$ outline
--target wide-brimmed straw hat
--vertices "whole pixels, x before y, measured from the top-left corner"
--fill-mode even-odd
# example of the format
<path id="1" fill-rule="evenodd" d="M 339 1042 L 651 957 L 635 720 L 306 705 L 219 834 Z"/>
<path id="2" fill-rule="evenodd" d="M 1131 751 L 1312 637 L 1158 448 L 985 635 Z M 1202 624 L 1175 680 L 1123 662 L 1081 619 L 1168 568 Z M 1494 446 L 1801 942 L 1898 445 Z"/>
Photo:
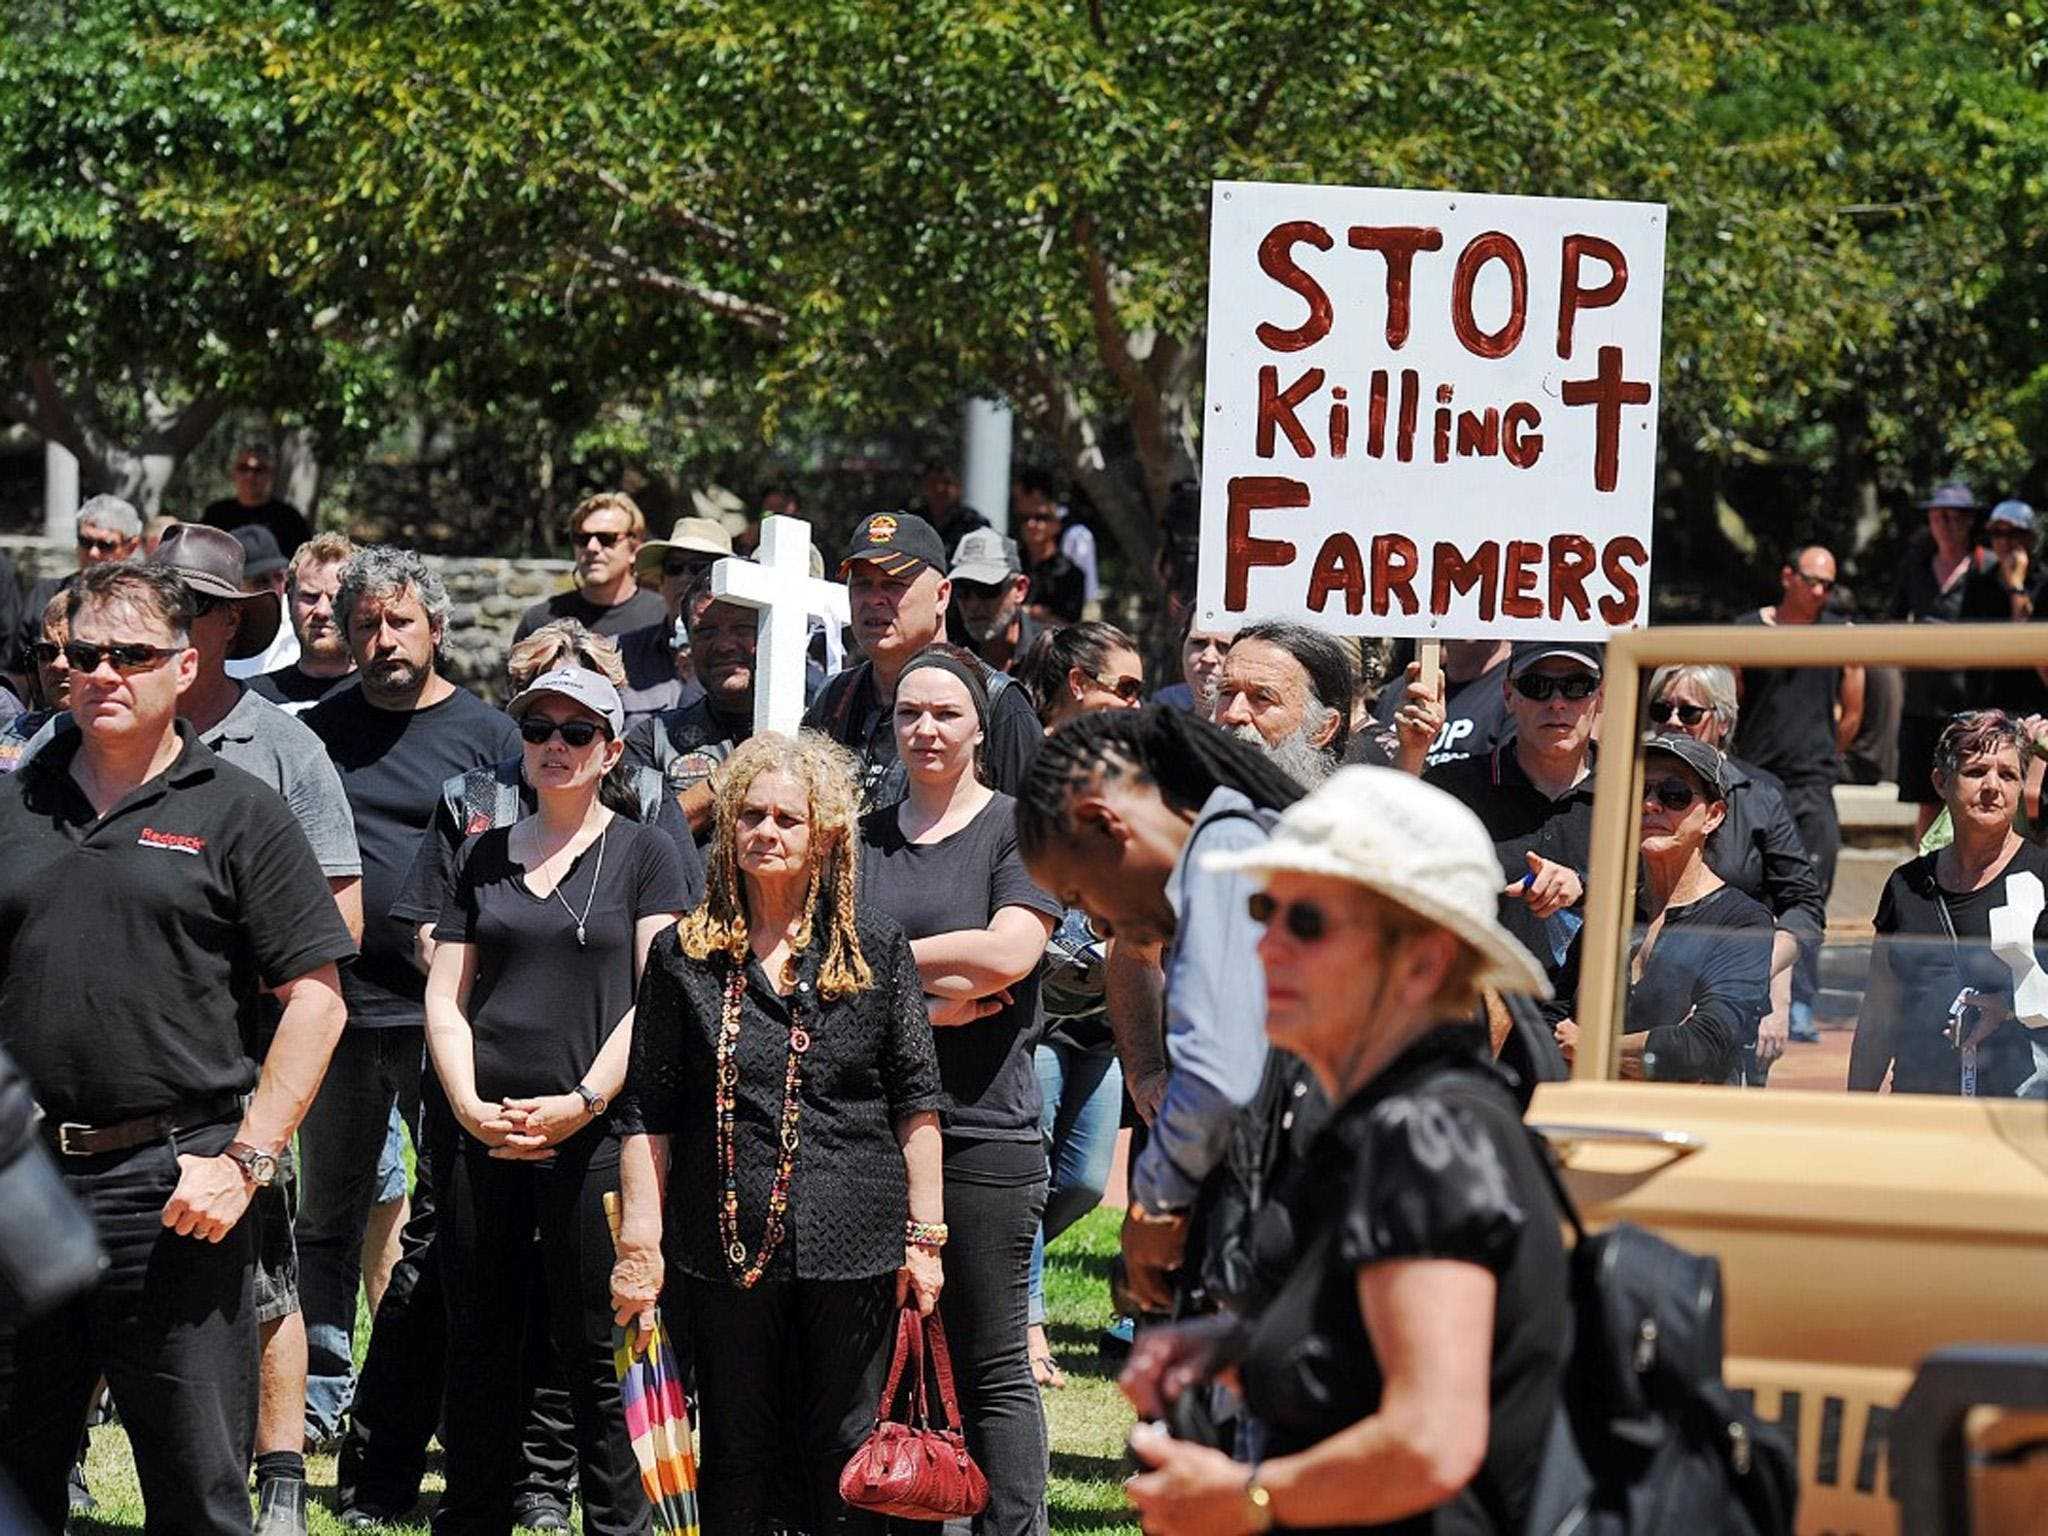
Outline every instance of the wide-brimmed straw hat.
<path id="1" fill-rule="evenodd" d="M 243 608 L 242 622 L 227 657 L 237 661 L 263 654 L 277 634 L 283 613 L 279 594 L 267 589 L 248 591 L 244 546 L 233 533 L 203 525 L 182 522 L 166 530 L 156 550 L 149 557 L 150 563 L 172 568 L 192 592 L 213 598 L 235 602 Z"/>
<path id="2" fill-rule="evenodd" d="M 1552 987 L 1535 957 L 1499 923 L 1496 914 L 1505 879 L 1491 838 L 1476 815 L 1449 794 L 1396 769 L 1366 766 L 1345 767 L 1282 814 L 1265 845 L 1239 852 L 1211 854 L 1201 860 L 1204 870 L 1269 875 L 1284 871 L 1352 882 L 1452 933 L 1480 956 L 1479 983 L 1502 992 L 1552 996 Z"/>

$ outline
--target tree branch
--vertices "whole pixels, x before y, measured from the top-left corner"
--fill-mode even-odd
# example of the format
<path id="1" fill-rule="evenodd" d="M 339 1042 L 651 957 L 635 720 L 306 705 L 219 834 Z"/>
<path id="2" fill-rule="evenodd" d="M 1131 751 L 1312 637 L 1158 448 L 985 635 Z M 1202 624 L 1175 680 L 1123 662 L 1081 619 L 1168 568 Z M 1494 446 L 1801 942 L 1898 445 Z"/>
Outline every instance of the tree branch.
<path id="1" fill-rule="evenodd" d="M 206 390 L 151 433 L 150 449 L 182 459 L 198 448 L 225 411 L 228 402 L 223 394 Z"/>
<path id="2" fill-rule="evenodd" d="M 689 301 L 755 331 L 780 339 L 788 331 L 788 316 L 778 309 L 681 277 L 643 262 L 622 246 L 612 245 L 599 252 L 583 252 L 594 267 L 618 280 L 627 281 Z"/>
<path id="3" fill-rule="evenodd" d="M 643 207 L 665 222 L 694 234 L 725 254 L 740 249 L 741 239 L 738 231 L 687 208 L 665 203 L 647 203 L 611 171 L 597 170 L 587 174 L 622 202 Z"/>
<path id="4" fill-rule="evenodd" d="M 1089 0 L 1089 11 L 1091 26 L 1098 43 L 1105 47 L 1109 46 L 1110 40 L 1103 8 L 1102 0 Z"/>
<path id="5" fill-rule="evenodd" d="M 1128 399 L 1131 428 L 1144 480 L 1147 503 L 1155 511 L 1162 506 L 1171 480 L 1168 449 L 1158 393 L 1151 380 L 1131 356 L 1128 337 L 1116 315 L 1108 272 L 1094 241 L 1094 226 L 1088 215 L 1082 213 L 1074 222 L 1075 237 L 1086 275 L 1091 313 L 1100 358 Z"/>
<path id="6" fill-rule="evenodd" d="M 1281 83 L 1288 71 L 1285 61 L 1276 64 L 1260 87 L 1247 111 L 1242 123 L 1228 134 L 1230 141 L 1241 151 L 1247 151 L 1267 116 Z"/>

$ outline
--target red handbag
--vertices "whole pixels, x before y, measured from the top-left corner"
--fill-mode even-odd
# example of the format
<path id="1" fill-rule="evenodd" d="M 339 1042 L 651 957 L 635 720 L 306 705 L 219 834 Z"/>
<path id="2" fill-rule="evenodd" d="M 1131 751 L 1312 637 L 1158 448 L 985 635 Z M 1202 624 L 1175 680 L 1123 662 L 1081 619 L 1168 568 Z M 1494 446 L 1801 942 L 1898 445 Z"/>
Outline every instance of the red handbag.
<path id="1" fill-rule="evenodd" d="M 878 1406 L 875 1426 L 849 1460 L 839 1478 L 839 1495 L 848 1506 L 890 1516 L 926 1522 L 982 1513 L 990 1499 L 986 1478 L 967 1450 L 943 1329 L 938 1317 L 921 1318 L 914 1304 L 900 1310 L 891 1368 Z M 924 1349 L 927 1338 L 944 1420 L 939 1428 L 931 1424 L 926 1390 Z M 908 1364 L 911 1378 L 908 1422 L 889 1417 Z"/>

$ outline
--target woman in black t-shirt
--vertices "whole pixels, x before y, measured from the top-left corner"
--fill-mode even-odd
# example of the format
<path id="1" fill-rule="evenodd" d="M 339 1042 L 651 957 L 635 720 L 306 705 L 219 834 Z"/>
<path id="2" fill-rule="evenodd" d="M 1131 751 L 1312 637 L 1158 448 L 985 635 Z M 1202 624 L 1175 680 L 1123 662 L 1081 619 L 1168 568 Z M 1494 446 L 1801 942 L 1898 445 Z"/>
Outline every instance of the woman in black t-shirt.
<path id="1" fill-rule="evenodd" d="M 1288 1184 L 1253 1222 L 1254 1247 L 1291 1257 L 1283 1284 L 1256 1316 L 1146 1330 L 1137 1340 L 1121 1383 L 1142 1418 L 1163 1419 L 1179 1395 L 1231 1365 L 1267 1441 L 1253 1468 L 1145 1423 L 1130 1438 L 1144 1470 L 1126 1485 L 1149 1536 L 1308 1528 L 1404 1532 L 1404 1536 L 1502 1536 L 1523 1530 L 1558 1399 L 1568 1327 L 1566 1265 L 1555 1204 L 1510 1087 L 1488 1059 L 1485 1031 L 1467 1025 L 1482 989 L 1548 995 L 1543 969 L 1498 922 L 1499 865 L 1491 838 L 1475 816 L 1443 791 L 1394 769 L 1349 766 L 1284 813 L 1264 845 L 1204 859 L 1204 867 L 1264 877 L 1251 914 L 1262 923 L 1268 1037 L 1308 1065 L 1336 1107 Z"/>
<path id="2" fill-rule="evenodd" d="M 616 1385 L 609 1283 L 613 1253 L 603 1199 L 619 1188 L 619 1150 L 605 1111 L 625 1079 L 637 983 L 650 943 L 674 922 L 685 900 L 673 845 L 665 834 L 614 810 L 624 717 L 616 689 L 596 672 L 571 667 L 539 677 L 508 706 L 524 738 L 524 775 L 540 802 L 536 814 L 478 835 L 465 846 L 438 923 L 426 994 L 427 1042 L 443 1095 L 428 1119 L 448 1327 L 447 1393 L 461 1408 L 443 1426 L 447 1484 L 435 1526 L 445 1536 L 509 1529 L 523 1400 L 520 1347 L 527 1289 L 515 1280 L 532 1255 L 535 1228 L 558 1362 L 571 1390 L 586 1529 L 612 1536 L 649 1530 L 651 1520 Z"/>
<path id="3" fill-rule="evenodd" d="M 949 1237 L 941 1314 L 953 1355 L 970 1448 L 991 1482 L 991 1499 L 975 1530 L 1017 1536 L 1037 1530 L 1045 1491 L 1046 1431 L 1027 1352 L 1028 1265 L 1045 1204 L 1047 1167 L 1040 1123 L 1042 1104 L 1035 1064 L 1039 963 L 1060 907 L 1031 882 L 1017 850 L 1013 801 L 984 785 L 975 769 L 989 709 L 979 669 L 965 652 L 941 644 L 915 655 L 898 678 L 894 704 L 896 748 L 908 774 L 906 799 L 863 818 L 862 886 L 869 902 L 901 923 L 912 944 L 934 1029 L 941 1079 L 952 1103 L 942 1116 Z"/>
<path id="4" fill-rule="evenodd" d="M 2023 840 L 2011 826 L 2024 779 L 2024 734 L 2005 712 L 1987 709 L 1954 716 L 1935 744 L 1932 781 L 1950 812 L 1956 838 L 1947 848 L 1913 859 L 1894 871 L 1883 890 L 1874 923 L 1877 936 L 1852 1046 L 1847 1087 L 1876 1092 L 1890 1071 L 1893 1092 L 2012 1097 L 2048 1057 L 2048 1029 L 2015 1016 L 2013 971 L 1990 946 L 1991 914 L 2013 901 L 2013 878 L 2025 874 L 2048 884 L 2048 852 Z M 2048 918 L 2037 917 L 2032 930 L 2037 949 L 2048 937 Z"/>

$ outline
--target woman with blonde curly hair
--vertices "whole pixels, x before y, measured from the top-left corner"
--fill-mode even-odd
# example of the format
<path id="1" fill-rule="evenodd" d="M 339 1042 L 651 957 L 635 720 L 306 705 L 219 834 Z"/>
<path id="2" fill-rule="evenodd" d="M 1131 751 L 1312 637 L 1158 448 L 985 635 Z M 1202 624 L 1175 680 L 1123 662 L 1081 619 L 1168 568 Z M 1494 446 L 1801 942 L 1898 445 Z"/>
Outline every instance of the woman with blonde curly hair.
<path id="1" fill-rule="evenodd" d="M 720 776 L 704 903 L 654 944 L 642 985 L 626 1085 L 613 1112 L 623 1131 L 622 1224 L 611 1290 L 621 1324 L 648 1316 L 662 1288 L 665 1256 L 679 1270 L 701 1401 L 700 1511 L 706 1536 L 745 1536 L 768 1523 L 772 1493 L 793 1526 L 811 1532 L 879 1529 L 879 1521 L 843 1506 L 836 1491 L 839 1472 L 872 1423 L 897 1309 L 910 1296 L 927 1313 L 939 1300 L 944 1223 L 938 1107 L 944 1102 L 917 963 L 900 926 L 858 906 L 857 788 L 850 754 L 809 733 L 756 736 L 733 752 Z"/>

